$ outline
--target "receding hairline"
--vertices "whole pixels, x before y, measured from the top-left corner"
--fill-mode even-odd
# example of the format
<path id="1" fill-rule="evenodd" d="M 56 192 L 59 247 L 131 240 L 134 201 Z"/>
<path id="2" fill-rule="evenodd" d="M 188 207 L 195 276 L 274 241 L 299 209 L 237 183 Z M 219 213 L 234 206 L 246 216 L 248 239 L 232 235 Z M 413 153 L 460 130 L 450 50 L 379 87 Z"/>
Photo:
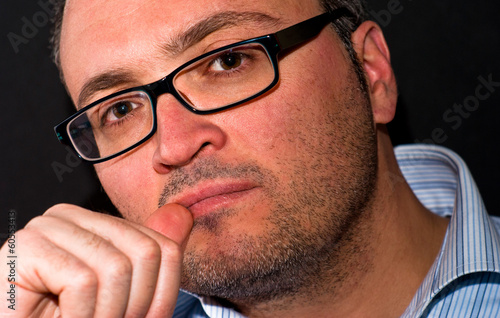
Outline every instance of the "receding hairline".
<path id="1" fill-rule="evenodd" d="M 61 80 L 64 80 L 61 68 L 60 57 L 60 42 L 62 23 L 66 4 L 67 0 L 53 0 L 54 8 L 53 26 L 50 41 L 52 52 L 52 57 L 53 61 L 60 70 Z M 365 0 L 317 0 L 318 3 L 325 11 L 330 12 L 336 8 L 342 7 L 346 7 L 357 17 L 354 26 L 358 25 L 367 18 L 367 12 Z M 353 30 L 352 26 L 347 28 L 352 32 Z M 343 39 L 345 43 L 348 39 Z"/>
<path id="2" fill-rule="evenodd" d="M 350 35 L 363 21 L 367 19 L 367 12 L 365 0 L 318 0 L 320 7 L 327 12 L 331 12 L 337 8 L 342 7 L 346 7 L 354 16 L 350 18 L 345 17 L 335 22 L 334 26 L 341 39 L 349 53 L 353 62 L 356 63 L 357 59 L 350 40 Z M 54 21 L 51 39 L 52 53 L 52 58 L 58 69 L 60 74 L 60 78 L 69 93 L 68 87 L 66 85 L 60 59 L 60 40 L 63 15 L 66 3 L 66 0 L 53 0 L 55 11 L 53 22 Z M 358 72 L 361 80 L 363 80 L 362 72 Z"/>

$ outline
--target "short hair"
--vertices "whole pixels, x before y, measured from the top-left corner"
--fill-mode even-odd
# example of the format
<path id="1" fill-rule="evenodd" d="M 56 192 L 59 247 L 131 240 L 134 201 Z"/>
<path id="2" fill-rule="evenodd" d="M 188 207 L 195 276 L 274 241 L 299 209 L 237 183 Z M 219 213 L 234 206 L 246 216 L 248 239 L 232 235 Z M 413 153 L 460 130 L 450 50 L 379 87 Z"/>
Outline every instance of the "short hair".
<path id="1" fill-rule="evenodd" d="M 331 12 L 336 9 L 344 7 L 351 13 L 351 16 L 345 16 L 332 23 L 333 26 L 343 43 L 351 61 L 353 69 L 357 77 L 362 90 L 366 95 L 368 91 L 368 85 L 364 69 L 359 60 L 352 43 L 351 36 L 354 31 L 365 21 L 368 19 L 368 12 L 366 2 L 363 0 L 319 0 L 321 5 L 325 12 Z"/>
<path id="2" fill-rule="evenodd" d="M 367 12 L 364 0 L 318 0 L 325 12 L 331 12 L 338 8 L 345 7 L 350 11 L 351 16 L 341 18 L 332 23 L 338 35 L 342 41 L 349 55 L 361 85 L 366 89 L 366 80 L 363 69 L 358 60 L 351 41 L 351 35 L 359 26 L 363 22 L 367 19 Z M 64 84 L 64 78 L 61 67 L 60 60 L 60 42 L 63 17 L 66 0 L 52 0 L 54 5 L 53 27 L 50 42 L 52 50 L 52 58 L 59 70 L 61 80 Z"/>
<path id="3" fill-rule="evenodd" d="M 59 69 L 60 69 L 60 49 L 61 31 L 62 27 L 64 10 L 66 2 L 66 0 L 54 0 L 53 3 L 54 5 L 52 22 L 53 22 L 52 30 L 50 39 L 50 43 L 52 51 L 52 57 L 53 61 Z M 62 75 L 61 69 L 60 71 Z"/>

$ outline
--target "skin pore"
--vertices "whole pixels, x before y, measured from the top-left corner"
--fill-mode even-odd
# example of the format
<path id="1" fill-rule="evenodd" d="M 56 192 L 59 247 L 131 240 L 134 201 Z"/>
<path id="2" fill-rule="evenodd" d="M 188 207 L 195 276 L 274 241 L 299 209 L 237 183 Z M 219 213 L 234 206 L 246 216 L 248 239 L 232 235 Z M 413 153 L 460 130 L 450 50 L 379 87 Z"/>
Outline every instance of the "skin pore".
<path id="1" fill-rule="evenodd" d="M 183 261 L 181 287 L 193 292 L 223 299 L 247 315 L 256 317 L 353 316 L 387 317 L 400 315 L 407 306 L 438 252 L 447 222 L 438 218 L 422 207 L 406 184 L 387 177 L 388 173 L 400 175 L 384 125 L 393 118 L 397 93 L 388 53 L 380 28 L 368 21 L 353 34 L 355 49 L 366 72 L 369 90 L 365 92 L 341 43 L 331 28 L 325 28 L 319 36 L 280 59 L 280 82 L 274 90 L 256 100 L 231 110 L 204 116 L 189 113 L 172 96 L 162 95 L 158 100 L 158 131 L 149 141 L 124 156 L 96 165 L 96 171 L 108 195 L 126 219 L 143 225 L 157 207 L 169 203 L 187 203 L 195 218 Z M 196 1 L 192 0 L 174 1 L 94 1 L 72 0 L 67 3 L 61 41 L 61 64 L 69 92 L 76 102 L 89 80 L 105 73 L 121 72 L 121 80 L 100 88 L 87 98 L 89 102 L 121 89 L 149 83 L 158 80 L 186 61 L 209 50 L 237 41 L 273 32 L 321 13 L 317 1 Z M 192 25 L 221 12 L 249 12 L 270 15 L 278 22 L 270 23 L 250 19 L 213 28 L 210 33 L 174 54 L 166 54 L 164 48 Z"/>

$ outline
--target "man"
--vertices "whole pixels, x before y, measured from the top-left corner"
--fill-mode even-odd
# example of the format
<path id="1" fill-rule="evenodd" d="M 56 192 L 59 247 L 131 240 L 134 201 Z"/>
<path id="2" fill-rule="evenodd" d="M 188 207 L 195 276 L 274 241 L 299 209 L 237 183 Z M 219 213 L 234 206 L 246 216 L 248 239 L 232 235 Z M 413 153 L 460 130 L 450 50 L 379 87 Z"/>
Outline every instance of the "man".
<path id="1" fill-rule="evenodd" d="M 421 316 L 482 317 L 498 315 L 500 294 L 499 237 L 485 211 L 463 163 L 449 152 L 440 148 L 413 147 L 398 149 L 398 159 L 417 194 L 440 214 L 434 214 L 421 204 L 402 175 L 384 125 L 394 117 L 397 93 L 388 50 L 380 28 L 372 21 L 363 21 L 362 5 L 354 3 L 283 0 L 234 1 L 214 0 L 207 1 L 67 0 L 56 36 L 56 56 L 65 84 L 79 112 L 55 128 L 61 140 L 73 146 L 84 159 L 93 162 L 101 183 L 125 219 L 121 219 L 66 205 L 55 206 L 15 235 L 21 261 L 17 267 L 16 290 L 20 304 L 15 314 L 2 307 L 2 313 L 25 317 L 133 317 L 204 316 L 295 317 L 376 317 Z M 455 194 L 440 190 L 444 185 L 427 180 L 429 174 L 457 192 L 456 206 L 448 202 Z"/>

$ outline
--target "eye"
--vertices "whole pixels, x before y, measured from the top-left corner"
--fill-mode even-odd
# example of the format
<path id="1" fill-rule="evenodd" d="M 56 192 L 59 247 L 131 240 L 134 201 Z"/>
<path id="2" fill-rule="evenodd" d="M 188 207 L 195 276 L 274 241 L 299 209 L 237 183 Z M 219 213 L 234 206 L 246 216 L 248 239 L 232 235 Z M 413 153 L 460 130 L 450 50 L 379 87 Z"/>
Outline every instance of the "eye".
<path id="1" fill-rule="evenodd" d="M 242 63 L 243 57 L 241 53 L 238 53 L 228 52 L 220 56 L 215 60 L 214 61 L 212 65 L 215 70 L 218 71 L 225 71 L 234 69 L 239 67 Z"/>
<path id="2" fill-rule="evenodd" d="M 112 107 L 111 110 L 112 114 L 117 118 L 119 119 L 123 117 L 128 114 L 128 113 L 134 109 L 132 103 L 128 102 L 120 102 Z"/>
<path id="3" fill-rule="evenodd" d="M 106 122 L 110 123 L 118 121 L 124 118 L 129 115 L 132 111 L 140 106 L 136 103 L 129 101 L 119 101 L 107 109 L 103 118 L 103 122 L 106 123 Z"/>

